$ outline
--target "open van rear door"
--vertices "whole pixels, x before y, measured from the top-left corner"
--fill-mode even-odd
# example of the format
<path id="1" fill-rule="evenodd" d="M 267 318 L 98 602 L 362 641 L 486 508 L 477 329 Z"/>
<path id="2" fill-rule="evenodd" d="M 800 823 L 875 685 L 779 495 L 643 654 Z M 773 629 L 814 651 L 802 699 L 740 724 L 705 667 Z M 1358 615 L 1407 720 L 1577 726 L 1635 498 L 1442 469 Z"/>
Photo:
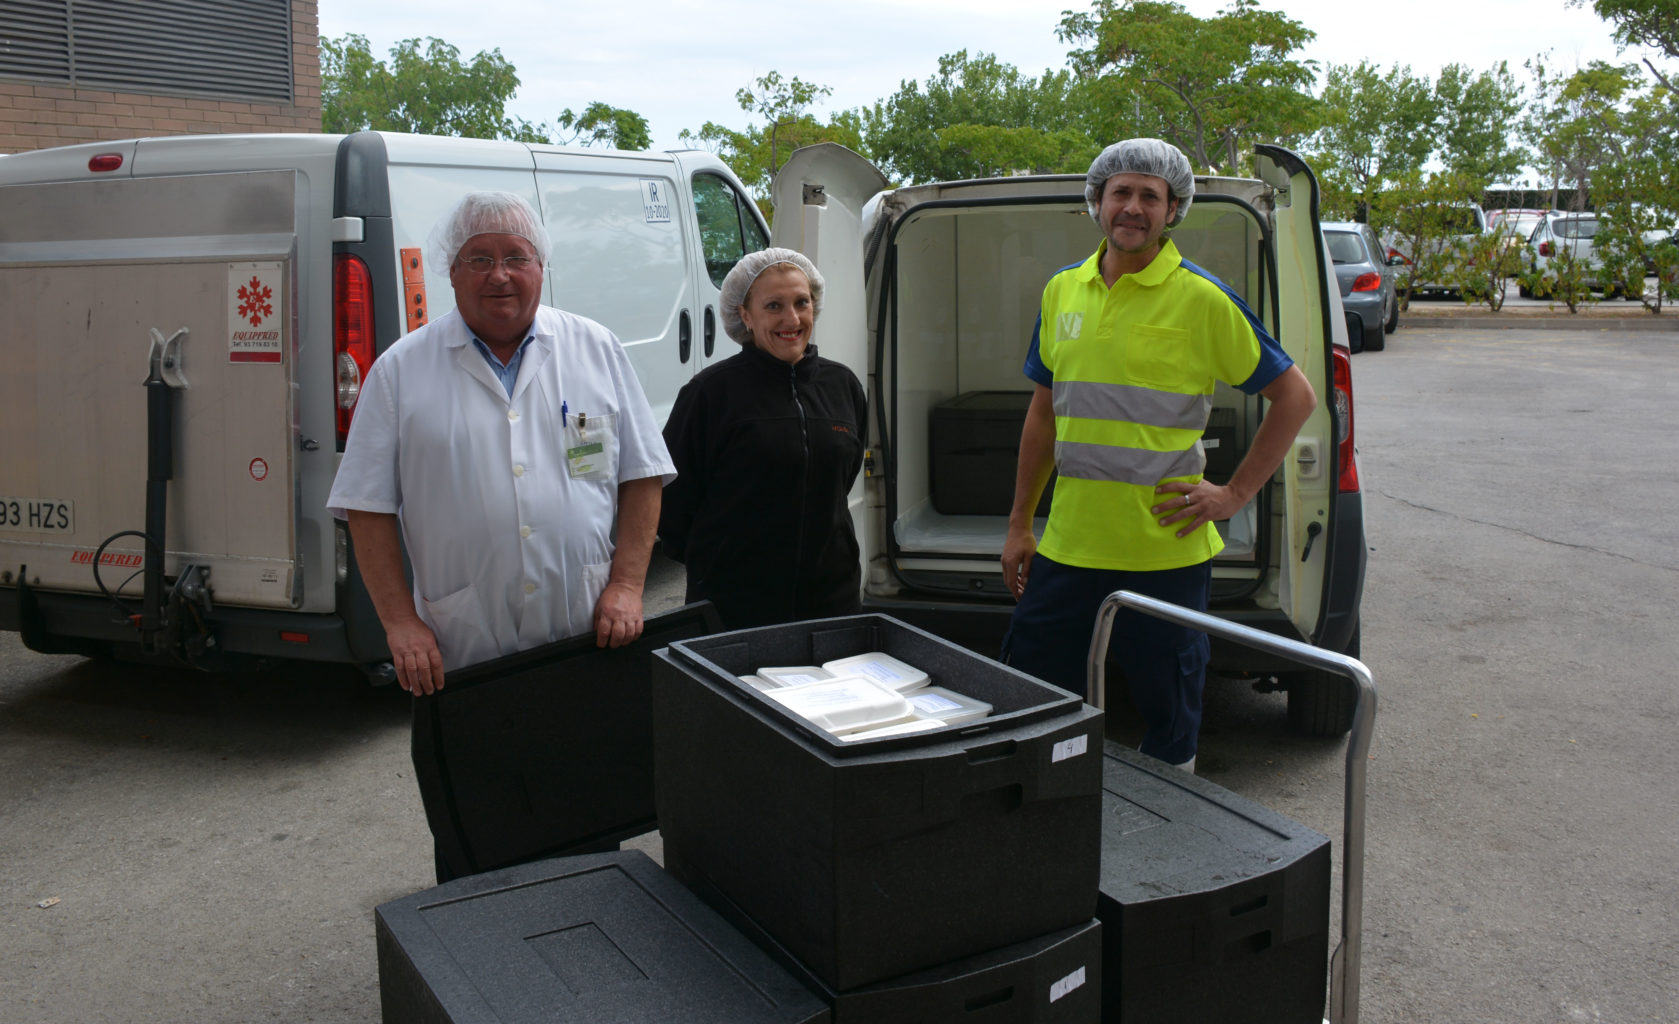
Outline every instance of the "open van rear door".
<path id="1" fill-rule="evenodd" d="M 1273 510 L 1282 541 L 1277 594 L 1282 610 L 1307 641 L 1342 650 L 1346 637 L 1336 638 L 1325 615 L 1330 562 L 1335 546 L 1336 470 L 1336 414 L 1331 291 L 1336 288 L 1332 268 L 1325 266 L 1320 230 L 1318 185 L 1312 172 L 1296 155 L 1281 147 L 1262 145 L 1255 148 L 1254 163 L 1258 177 L 1275 190 L 1273 246 L 1277 265 L 1279 342 L 1309 379 L 1318 397 L 1318 405 L 1300 432 L 1282 466 L 1283 499 Z"/>
<path id="2" fill-rule="evenodd" d="M 821 318 L 812 335 L 822 355 L 851 367 L 865 385 L 870 407 L 869 441 L 877 444 L 881 396 L 869 376 L 869 311 L 866 297 L 864 211 L 869 201 L 890 184 L 875 166 L 856 153 L 833 142 L 797 149 L 778 172 L 771 187 L 775 212 L 770 245 L 798 250 L 813 261 L 825 279 Z M 859 480 L 847 501 L 867 574 L 881 546 L 867 503 L 879 500 L 868 496 L 864 480 Z M 875 472 L 866 463 L 864 477 Z"/>

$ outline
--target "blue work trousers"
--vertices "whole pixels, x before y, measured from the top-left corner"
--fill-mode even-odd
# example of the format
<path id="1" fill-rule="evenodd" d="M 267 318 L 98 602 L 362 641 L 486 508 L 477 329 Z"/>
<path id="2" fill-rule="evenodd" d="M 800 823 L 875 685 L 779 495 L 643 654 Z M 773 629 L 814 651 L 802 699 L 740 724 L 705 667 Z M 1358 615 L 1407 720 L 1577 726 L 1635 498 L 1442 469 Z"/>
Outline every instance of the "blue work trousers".
<path id="1" fill-rule="evenodd" d="M 1101 603 L 1111 592 L 1129 590 L 1198 611 L 1206 611 L 1210 590 L 1210 562 L 1172 570 L 1126 571 L 1091 569 L 1061 564 L 1037 553 L 1031 563 L 1026 590 L 1014 612 L 1003 646 L 1004 663 L 1089 699 L 1087 669 L 1090 642 Z M 1115 617 L 1109 648 L 1110 663 L 1119 665 L 1133 702 L 1146 725 L 1141 752 L 1172 764 L 1184 763 L 1196 755 L 1209 646 L 1206 634 L 1124 608 Z"/>

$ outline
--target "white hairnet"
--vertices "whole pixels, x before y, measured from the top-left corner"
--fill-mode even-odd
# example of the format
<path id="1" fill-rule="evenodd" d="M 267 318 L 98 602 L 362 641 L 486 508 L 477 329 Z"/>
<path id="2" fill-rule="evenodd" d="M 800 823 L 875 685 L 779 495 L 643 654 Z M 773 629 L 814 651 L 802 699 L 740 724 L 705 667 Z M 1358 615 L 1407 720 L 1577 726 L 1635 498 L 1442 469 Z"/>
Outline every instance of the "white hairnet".
<path id="1" fill-rule="evenodd" d="M 546 266 L 551 248 L 551 241 L 540 219 L 527 201 L 515 193 L 500 191 L 480 191 L 466 194 L 445 217 L 436 224 L 427 239 L 426 260 L 433 272 L 446 274 L 463 246 L 474 236 L 489 233 L 516 234 L 531 243 L 541 264 Z"/>
<path id="2" fill-rule="evenodd" d="M 740 307 L 745 304 L 752 285 L 765 270 L 778 265 L 791 265 L 803 272 L 809 283 L 812 299 L 812 321 L 821 313 L 824 284 L 823 277 L 810 260 L 795 250 L 784 248 L 770 248 L 745 255 L 728 273 L 721 287 L 720 303 L 725 334 L 743 346 L 751 347 L 753 343 L 752 335 L 740 316 Z"/>
<path id="3" fill-rule="evenodd" d="M 1194 195 L 1194 173 L 1188 159 L 1176 146 L 1158 138 L 1133 138 L 1110 145 L 1097 156 L 1087 173 L 1086 198 L 1091 217 L 1096 220 L 1102 191 L 1107 180 L 1115 174 L 1128 173 L 1146 174 L 1164 179 L 1172 195 L 1179 200 L 1175 215 L 1165 226 L 1172 227 L 1181 222 L 1190 206 Z"/>

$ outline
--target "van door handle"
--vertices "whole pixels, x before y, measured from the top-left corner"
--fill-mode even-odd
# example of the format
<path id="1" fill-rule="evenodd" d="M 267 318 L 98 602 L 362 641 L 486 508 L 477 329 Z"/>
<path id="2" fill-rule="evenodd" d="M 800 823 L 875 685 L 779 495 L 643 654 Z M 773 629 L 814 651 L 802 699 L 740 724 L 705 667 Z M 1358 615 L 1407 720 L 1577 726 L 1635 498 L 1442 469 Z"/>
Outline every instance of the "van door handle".
<path id="1" fill-rule="evenodd" d="M 707 306 L 705 310 L 704 327 L 704 355 L 708 358 L 713 355 L 716 335 L 716 319 L 713 307 Z"/>
<path id="2" fill-rule="evenodd" d="M 690 312 L 683 310 L 680 316 L 679 329 L 679 361 L 686 364 L 690 359 L 692 344 L 692 328 Z"/>

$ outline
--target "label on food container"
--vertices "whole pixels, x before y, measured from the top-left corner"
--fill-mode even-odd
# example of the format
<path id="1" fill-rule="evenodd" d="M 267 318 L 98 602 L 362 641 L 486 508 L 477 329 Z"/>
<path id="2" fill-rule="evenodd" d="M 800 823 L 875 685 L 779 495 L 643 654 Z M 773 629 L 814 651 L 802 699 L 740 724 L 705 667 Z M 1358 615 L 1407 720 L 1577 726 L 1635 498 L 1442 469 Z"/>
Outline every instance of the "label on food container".
<path id="1" fill-rule="evenodd" d="M 1081 734 L 1055 744 L 1052 749 L 1051 760 L 1053 764 L 1086 753 L 1088 749 L 1088 735 Z"/>
<path id="2" fill-rule="evenodd" d="M 1086 979 L 1086 968 L 1081 966 L 1074 971 L 1051 984 L 1049 1000 L 1052 1004 L 1073 991 L 1083 986 Z"/>
<path id="3" fill-rule="evenodd" d="M 963 705 L 937 694 L 929 694 L 915 695 L 909 698 L 910 703 L 922 713 L 930 715 L 950 711 L 960 710 Z"/>

